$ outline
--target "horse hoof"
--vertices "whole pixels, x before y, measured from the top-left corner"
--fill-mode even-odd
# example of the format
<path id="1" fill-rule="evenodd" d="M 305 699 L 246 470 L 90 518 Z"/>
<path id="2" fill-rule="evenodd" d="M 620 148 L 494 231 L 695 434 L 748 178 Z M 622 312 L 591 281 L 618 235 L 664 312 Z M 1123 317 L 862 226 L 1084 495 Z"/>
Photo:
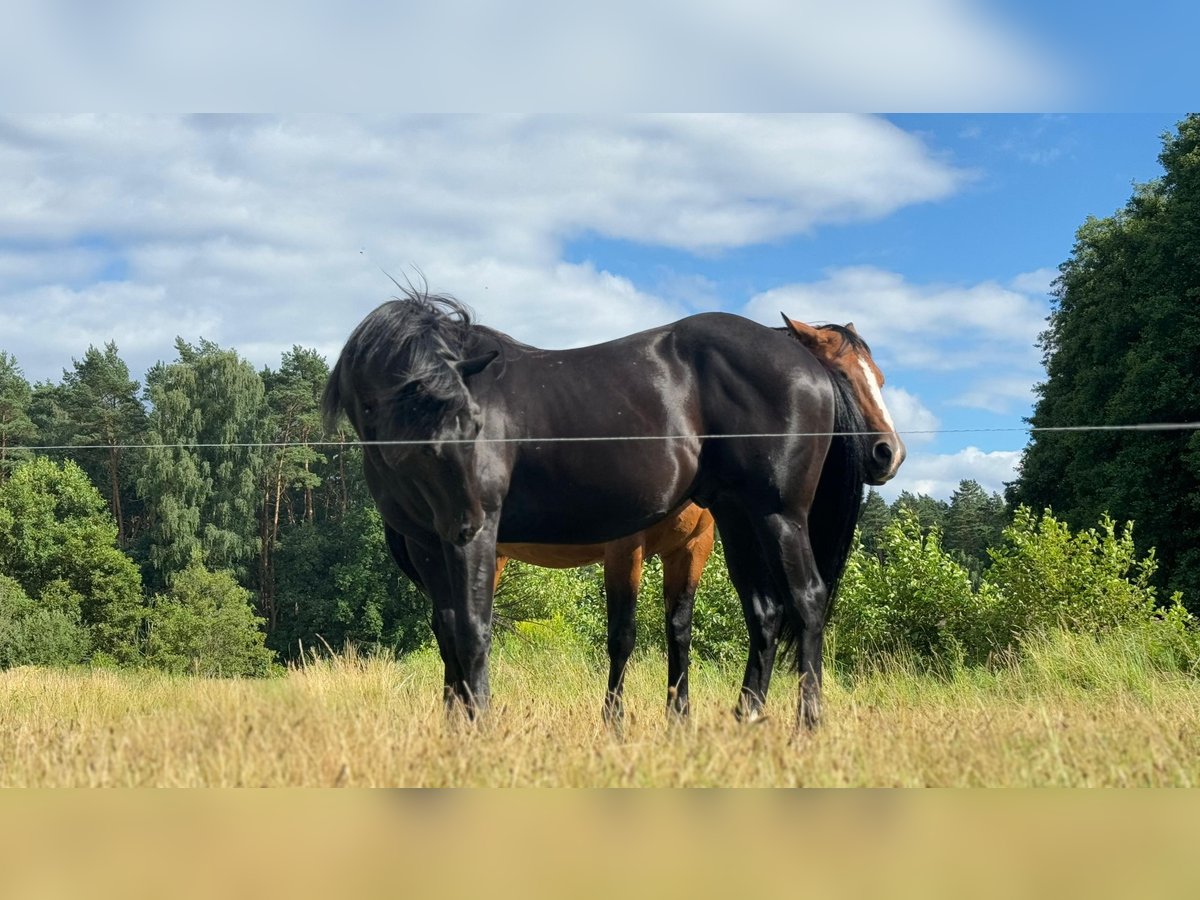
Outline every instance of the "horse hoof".
<path id="1" fill-rule="evenodd" d="M 734 710 L 734 715 L 739 723 L 747 725 L 755 725 L 763 723 L 767 721 L 768 717 L 766 713 L 760 709 L 753 709 L 747 710 L 737 706 Z"/>

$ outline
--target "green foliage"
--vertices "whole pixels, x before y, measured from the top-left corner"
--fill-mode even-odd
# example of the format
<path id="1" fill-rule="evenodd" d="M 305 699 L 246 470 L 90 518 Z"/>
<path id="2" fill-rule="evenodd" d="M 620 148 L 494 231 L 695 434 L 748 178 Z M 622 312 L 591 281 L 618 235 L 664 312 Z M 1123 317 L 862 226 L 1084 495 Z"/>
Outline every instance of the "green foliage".
<path id="1" fill-rule="evenodd" d="M 889 508 L 877 491 L 869 490 L 863 500 L 858 524 L 861 546 L 865 552 L 878 556 L 881 551 L 881 540 L 884 528 L 905 509 L 916 516 L 923 532 L 940 529 L 940 544 L 970 575 L 973 584 L 977 585 L 989 561 L 987 549 L 997 543 L 1008 520 L 1007 507 L 999 494 L 987 495 L 975 480 L 962 480 L 948 504 L 923 494 L 915 495 L 905 490 Z"/>
<path id="2" fill-rule="evenodd" d="M 884 528 L 891 519 L 891 512 L 888 506 L 879 493 L 872 488 L 867 491 L 860 509 L 858 524 L 859 537 L 863 548 L 867 553 L 877 554 L 879 550 L 879 544 Z"/>
<path id="3" fill-rule="evenodd" d="M 139 383 L 130 378 L 128 367 L 120 357 L 115 343 L 109 341 L 102 352 L 90 345 L 82 360 L 73 360 L 73 368 L 64 372 L 63 383 L 55 398 L 61 417 L 58 427 L 66 433 L 60 439 L 65 443 L 106 449 L 79 451 L 72 456 L 101 492 L 108 497 L 109 507 L 118 526 L 118 540 L 122 547 L 126 545 L 128 515 L 140 506 L 132 491 L 135 476 L 134 463 L 124 445 L 143 442 L 147 415 L 138 396 Z"/>
<path id="4" fill-rule="evenodd" d="M 36 429 L 29 415 L 32 391 L 14 357 L 5 351 L 0 351 L 0 483 L 2 483 L 21 460 L 28 458 L 28 451 L 12 449 L 16 446 L 30 444 L 36 437 Z"/>
<path id="5" fill-rule="evenodd" d="M 1150 622 L 1156 615 L 1155 590 L 1150 583 L 1157 564 L 1153 551 L 1139 560 L 1134 544 L 1132 523 L 1119 530 L 1109 516 L 1103 516 L 1099 527 L 1074 533 L 1048 510 L 1039 518 L 1026 507 L 1017 508 L 1012 525 L 1004 530 L 1002 546 L 991 551 L 993 562 L 986 575 L 986 583 L 996 590 L 997 602 L 992 615 L 997 643 L 1018 638 L 1022 635 L 1061 626 L 1072 632 L 1098 633 L 1118 626 Z"/>
<path id="6" fill-rule="evenodd" d="M 62 582 L 53 582 L 37 600 L 31 599 L 14 579 L 0 574 L 0 669 L 24 665 L 61 666 L 83 663 L 91 647 L 89 637 L 80 620 L 80 598 Z"/>
<path id="7" fill-rule="evenodd" d="M 321 473 L 328 462 L 326 456 L 307 442 L 324 437 L 319 407 L 323 388 L 328 375 L 328 366 L 317 351 L 294 347 L 283 358 L 278 373 L 266 368 L 261 374 L 265 387 L 265 403 L 268 411 L 266 433 L 271 446 L 264 449 L 260 542 L 258 573 L 259 603 L 273 631 L 279 615 L 276 600 L 276 556 L 282 528 L 301 521 L 315 522 L 317 515 L 316 490 L 322 483 Z"/>
<path id="8" fill-rule="evenodd" d="M 544 569 L 516 560 L 510 560 L 501 579 L 495 601 L 496 631 L 501 632 L 512 631 L 525 640 L 538 645 L 553 644 L 588 647 L 598 652 L 604 652 L 607 631 L 603 586 L 603 568 L 598 565 L 569 569 Z"/>
<path id="9" fill-rule="evenodd" d="M 1040 340 L 1047 371 L 1031 421 L 1036 426 L 1200 421 L 1200 115 L 1191 115 L 1179 124 L 1176 133 L 1163 136 L 1163 178 L 1137 187 L 1125 207 L 1109 218 L 1089 218 L 1078 230 L 1072 255 L 1060 268 L 1055 309 Z M 1056 509 L 1074 529 L 1096 522 L 1107 511 L 1119 520 L 1137 520 L 1141 551 L 1155 546 L 1161 567 L 1154 580 L 1159 587 L 1182 592 L 1189 605 L 1200 605 L 1200 435 L 1189 432 L 1035 432 L 1022 460 L 1020 476 L 1010 489 L 1009 503 Z"/>
<path id="10" fill-rule="evenodd" d="M 917 518 L 923 531 L 927 532 L 936 528 L 940 529 L 944 524 L 949 508 L 947 503 L 925 494 L 915 495 L 908 491 L 903 491 L 892 504 L 889 511 L 892 518 L 898 516 L 905 510 L 912 512 Z"/>
<path id="11" fill-rule="evenodd" d="M 998 545 L 1008 517 L 1004 500 L 996 493 L 989 497 L 975 480 L 962 480 L 952 496 L 944 517 L 942 545 L 971 575 L 973 583 L 977 583 L 989 561 L 988 548 Z"/>
<path id="12" fill-rule="evenodd" d="M 273 654 L 265 646 L 261 620 L 253 612 L 250 592 L 238 584 L 230 572 L 209 572 L 197 555 L 173 580 L 166 593 L 156 597 L 150 612 L 145 661 L 171 673 L 218 677 L 261 676 L 273 671 Z"/>
<path id="13" fill-rule="evenodd" d="M 137 660 L 137 635 L 142 613 L 141 580 L 136 565 L 118 549 L 116 527 L 106 511 L 105 502 L 79 467 L 68 460 L 61 466 L 46 458 L 35 458 L 20 465 L 0 488 L 0 572 L 13 578 L 28 597 L 63 597 L 68 593 L 79 600 L 79 620 L 87 630 L 92 648 L 125 663 Z"/>
<path id="14" fill-rule="evenodd" d="M 401 573 L 387 551 L 381 519 L 373 504 L 353 506 L 345 518 L 301 523 L 284 531 L 277 556 L 277 589 L 278 625 L 270 634 L 270 645 L 287 658 L 297 658 L 301 647 L 314 648 L 326 643 L 337 651 L 349 643 L 361 648 L 376 648 L 398 653 L 410 652 L 432 640 L 429 600 Z"/>
<path id="15" fill-rule="evenodd" d="M 153 408 L 148 421 L 147 442 L 165 446 L 147 452 L 137 488 L 146 501 L 151 519 L 149 562 L 158 582 L 165 583 L 189 563 L 198 550 L 214 568 L 229 569 L 244 578 L 259 549 L 259 477 L 263 455 L 260 447 L 246 446 L 262 441 L 264 423 L 264 386 L 258 373 L 235 353 L 202 339 L 197 347 L 177 339 L 178 361 L 169 365 L 158 364 L 147 374 L 147 396 Z"/>
<path id="16" fill-rule="evenodd" d="M 924 528 L 914 508 L 902 504 L 879 536 L 877 555 L 864 553 L 860 547 L 850 557 L 841 584 L 834 614 L 836 659 L 850 667 L 870 662 L 874 658 L 905 652 L 949 664 L 978 661 L 984 646 L 978 631 L 983 611 L 991 599 L 991 590 L 973 591 L 969 573 L 942 548 L 940 527 Z"/>
<path id="17" fill-rule="evenodd" d="M 1028 643 L 1059 631 L 1092 637 L 1118 632 L 1139 635 L 1127 638 L 1178 668 L 1190 670 L 1200 663 L 1200 635 L 1195 620 L 1174 597 L 1166 609 L 1159 609 L 1151 581 L 1155 567 L 1154 553 L 1138 558 L 1130 526 L 1120 529 L 1106 516 L 1097 528 L 1074 533 L 1047 510 L 1040 518 L 1021 506 L 1004 532 L 1002 545 L 989 551 L 992 563 L 976 587 L 969 574 L 942 546 L 940 529 L 923 530 L 913 510 L 903 510 L 882 531 L 878 555 L 858 549 L 849 560 L 834 614 L 836 662 L 855 669 L 898 657 L 943 669 L 1024 655 Z"/>

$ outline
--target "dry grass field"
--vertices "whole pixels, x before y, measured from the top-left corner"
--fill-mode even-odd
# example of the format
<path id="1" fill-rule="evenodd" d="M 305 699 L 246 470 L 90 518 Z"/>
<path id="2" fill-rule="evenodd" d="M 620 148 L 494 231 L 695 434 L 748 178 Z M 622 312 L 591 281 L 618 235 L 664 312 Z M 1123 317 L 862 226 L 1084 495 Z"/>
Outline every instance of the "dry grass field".
<path id="1" fill-rule="evenodd" d="M 776 678 L 766 722 L 742 727 L 730 715 L 739 673 L 703 665 L 693 675 L 691 723 L 670 725 L 662 710 L 665 663 L 647 656 L 636 657 L 628 676 L 627 725 L 618 737 L 602 726 L 599 713 L 603 676 L 597 662 L 584 655 L 510 643 L 493 654 L 493 713 L 480 727 L 445 721 L 440 703 L 440 661 L 430 652 L 399 661 L 352 657 L 319 661 L 270 680 L 225 680 L 173 677 L 151 672 L 15 670 L 0 673 L 0 786 L 1189 786 L 1200 783 L 1200 681 L 1152 672 L 1127 645 L 1063 636 L 1035 648 L 1021 667 L 963 671 L 950 678 L 921 675 L 902 665 L 858 678 L 828 677 L 825 726 L 815 735 L 793 733 L 795 679 Z"/>

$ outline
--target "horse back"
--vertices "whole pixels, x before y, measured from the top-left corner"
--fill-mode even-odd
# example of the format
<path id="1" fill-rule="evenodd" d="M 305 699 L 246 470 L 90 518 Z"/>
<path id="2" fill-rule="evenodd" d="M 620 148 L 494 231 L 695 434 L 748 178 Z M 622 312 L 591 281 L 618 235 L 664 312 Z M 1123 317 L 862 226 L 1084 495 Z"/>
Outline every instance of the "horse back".
<path id="1" fill-rule="evenodd" d="M 833 419 L 833 400 L 828 377 L 816 359 L 790 337 L 737 316 L 710 312 L 604 344 L 567 351 L 541 351 L 519 345 L 507 352 L 502 377 L 484 400 L 491 411 L 489 434 L 520 441 L 509 446 L 500 534 L 505 543 L 590 543 L 606 541 L 649 527 L 693 497 L 703 506 L 727 488 L 743 493 L 751 480 L 759 496 L 791 497 L 798 471 L 819 470 L 829 439 L 726 436 L 829 432 Z M 811 499 L 806 488 L 797 502 Z M 558 439 L 540 444 L 541 436 Z"/>

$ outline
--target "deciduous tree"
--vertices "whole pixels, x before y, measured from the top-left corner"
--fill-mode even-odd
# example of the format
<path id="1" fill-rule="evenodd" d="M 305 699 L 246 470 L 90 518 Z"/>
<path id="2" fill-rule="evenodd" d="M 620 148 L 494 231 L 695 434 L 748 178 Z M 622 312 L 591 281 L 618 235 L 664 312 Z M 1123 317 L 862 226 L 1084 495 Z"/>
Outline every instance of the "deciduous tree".
<path id="1" fill-rule="evenodd" d="M 1047 371 L 1030 423 L 1038 427 L 1200 421 L 1200 115 L 1191 115 L 1163 140 L 1163 177 L 1137 188 L 1124 208 L 1106 219 L 1089 218 L 1079 229 L 1071 257 L 1060 267 L 1055 306 L 1040 342 Z M 1119 520 L 1135 520 L 1139 550 L 1156 547 L 1160 568 L 1158 585 L 1182 591 L 1189 607 L 1200 610 L 1200 432 L 1035 432 L 1023 456 L 1019 478 L 1009 489 L 1010 506 L 1023 503 L 1037 509 L 1050 506 L 1076 529 L 1097 521 L 1106 513 Z"/>
<path id="2" fill-rule="evenodd" d="M 147 398 L 151 406 L 147 431 L 148 444 L 162 445 L 148 451 L 138 481 L 138 489 L 147 502 L 150 521 L 149 563 L 158 583 L 165 583 L 190 563 L 198 549 L 212 569 L 230 569 L 243 579 L 259 548 L 257 513 L 265 417 L 264 388 L 259 374 L 235 353 L 203 339 L 195 347 L 181 338 L 176 341 L 177 362 L 153 366 L 147 376 Z"/>

